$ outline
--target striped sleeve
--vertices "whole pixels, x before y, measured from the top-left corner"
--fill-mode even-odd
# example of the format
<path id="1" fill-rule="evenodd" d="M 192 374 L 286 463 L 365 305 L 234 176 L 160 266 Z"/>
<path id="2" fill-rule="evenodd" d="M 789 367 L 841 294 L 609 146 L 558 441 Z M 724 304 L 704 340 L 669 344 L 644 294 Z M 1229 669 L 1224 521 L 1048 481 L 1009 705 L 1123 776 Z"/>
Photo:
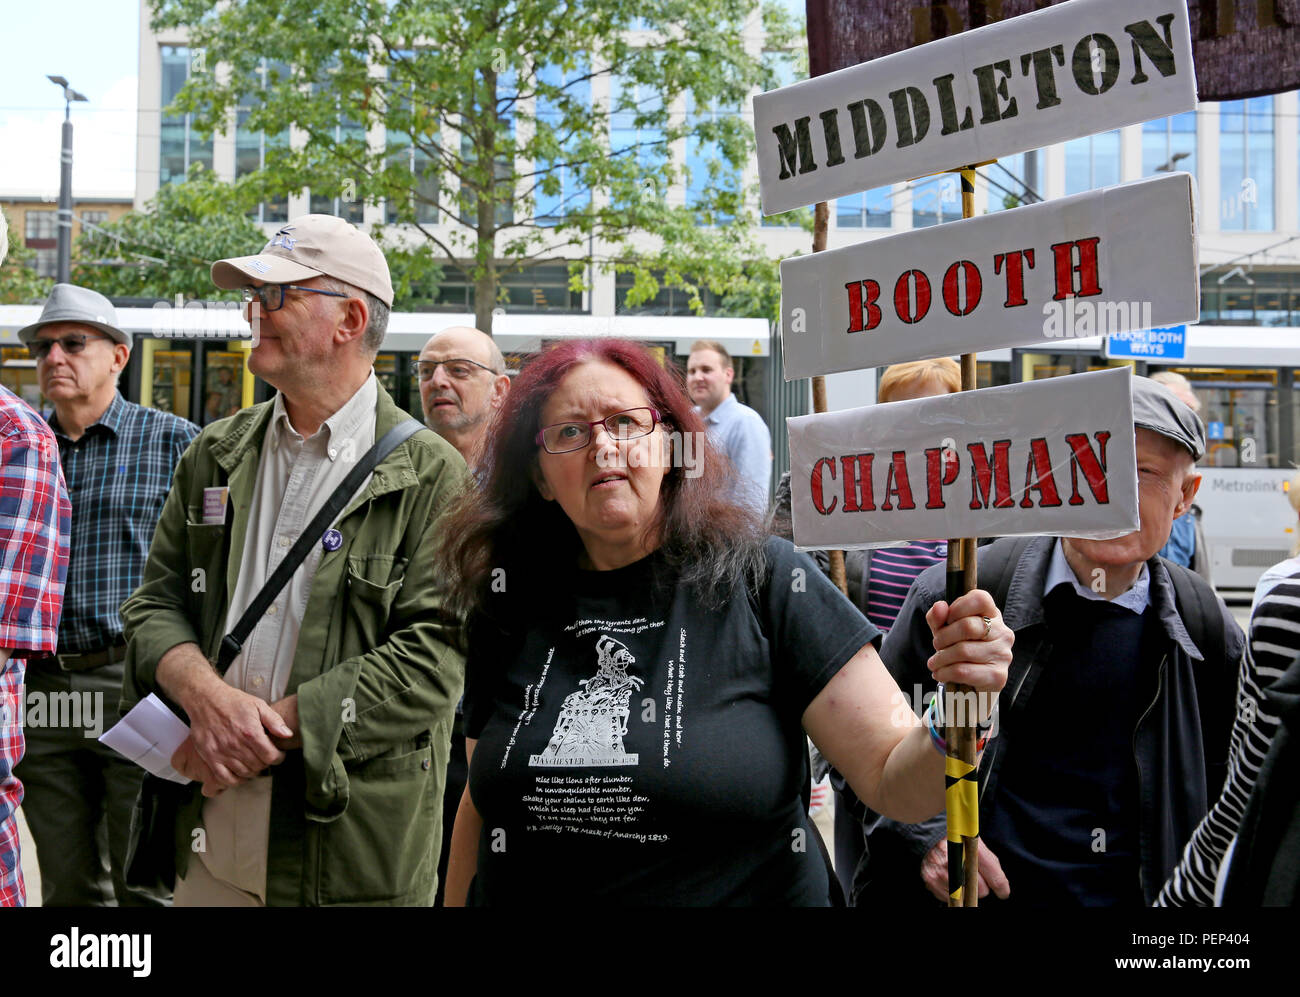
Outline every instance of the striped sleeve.
<path id="1" fill-rule="evenodd" d="M 1238 829 L 1261 766 L 1280 722 L 1277 716 L 1269 711 L 1263 690 L 1285 671 L 1300 652 L 1300 573 L 1278 584 L 1256 607 L 1250 626 L 1250 633 L 1239 673 L 1238 707 L 1231 738 L 1228 773 L 1220 797 L 1197 828 L 1184 851 L 1182 859 L 1162 890 L 1154 906 L 1212 906 L 1219 867 Z"/>

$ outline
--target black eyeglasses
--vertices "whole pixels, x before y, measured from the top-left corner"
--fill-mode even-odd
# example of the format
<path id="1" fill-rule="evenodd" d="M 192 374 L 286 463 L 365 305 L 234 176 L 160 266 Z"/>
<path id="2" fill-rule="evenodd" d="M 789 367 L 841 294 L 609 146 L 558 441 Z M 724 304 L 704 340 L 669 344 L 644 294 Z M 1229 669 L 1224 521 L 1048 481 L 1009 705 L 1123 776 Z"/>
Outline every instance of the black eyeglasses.
<path id="1" fill-rule="evenodd" d="M 45 360 L 56 342 L 65 354 L 72 355 L 80 354 L 91 339 L 108 339 L 112 338 L 102 334 L 96 334 L 92 336 L 84 334 L 69 334 L 65 336 L 48 339 L 38 339 L 31 343 L 28 348 L 33 357 L 38 360 Z"/>
<path id="2" fill-rule="evenodd" d="M 661 420 L 660 414 L 655 408 L 641 407 L 615 413 L 603 419 L 592 422 L 569 422 L 550 425 L 540 430 L 535 439 L 548 453 L 557 454 L 583 449 L 590 443 L 595 426 L 603 425 L 614 442 L 624 442 L 649 435 Z"/>
<path id="3" fill-rule="evenodd" d="M 276 311 L 283 307 L 286 290 L 292 289 L 321 295 L 347 298 L 352 296 L 343 293 L 289 284 L 270 284 L 257 287 L 248 284 L 241 289 L 245 308 L 255 300 L 259 301 L 263 310 L 267 312 Z"/>
<path id="4" fill-rule="evenodd" d="M 479 369 L 495 374 L 491 368 L 471 360 L 458 358 L 454 358 L 443 361 L 412 360 L 411 365 L 411 372 L 417 376 L 420 381 L 426 381 L 432 379 L 438 367 L 444 364 L 449 376 L 457 380 L 466 380 L 475 375 Z"/>

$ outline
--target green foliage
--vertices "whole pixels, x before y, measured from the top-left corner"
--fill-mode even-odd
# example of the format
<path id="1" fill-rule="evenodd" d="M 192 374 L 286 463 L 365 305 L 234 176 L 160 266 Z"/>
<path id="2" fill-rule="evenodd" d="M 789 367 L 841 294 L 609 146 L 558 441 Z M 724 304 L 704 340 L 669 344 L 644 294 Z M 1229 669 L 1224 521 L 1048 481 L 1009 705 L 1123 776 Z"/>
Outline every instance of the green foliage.
<path id="1" fill-rule="evenodd" d="M 0 304 L 22 304 L 39 303 L 46 297 L 54 283 L 52 279 L 38 276 L 32 265 L 35 255 L 34 251 L 26 248 L 23 244 L 20 231 L 15 229 L 12 219 L 5 213 L 9 242 L 8 253 L 0 267 Z"/>
<path id="2" fill-rule="evenodd" d="M 256 253 L 266 244 L 265 232 L 245 215 L 251 206 L 237 188 L 195 165 L 184 183 L 164 185 L 142 211 L 133 211 L 114 221 L 83 232 L 76 245 L 72 280 L 110 296 L 156 297 L 171 300 L 179 293 L 187 299 L 211 299 L 218 293 L 210 278 L 211 263 L 219 259 Z"/>
<path id="3" fill-rule="evenodd" d="M 307 141 L 269 147 L 264 168 L 240 180 L 240 190 L 280 196 L 310 188 L 314 196 L 350 193 L 370 204 L 397 205 L 395 221 L 409 225 L 446 262 L 475 283 L 479 326 L 488 331 L 502 277 L 558 257 L 646 273 L 667 259 L 678 273 L 718 273 L 713 261 L 732 257 L 754 221 L 737 178 L 752 158 L 753 131 L 741 113 L 753 89 L 774 86 L 773 73 L 746 46 L 746 30 L 761 0 L 669 0 L 649 6 L 636 0 L 475 0 L 462 4 L 432 4 L 425 0 L 151 0 L 154 30 L 186 26 L 192 49 L 203 51 L 173 109 L 191 114 L 200 131 L 222 131 L 236 108 L 248 111 L 247 128 L 277 136 L 295 127 Z M 679 151 L 683 140 L 710 143 L 717 155 L 697 166 L 690 206 L 665 204 L 666 191 L 685 177 Z M 767 49 L 792 46 L 794 25 L 779 4 L 765 3 L 760 13 Z M 610 82 L 610 102 L 591 101 L 592 84 Z M 413 287 L 427 262 L 416 258 L 411 269 Z M 646 232 L 655 235 L 662 248 L 645 251 Z M 688 120 L 679 111 L 686 105 L 705 111 Z M 366 139 L 382 134 L 382 148 Z M 702 254 L 703 264 L 682 254 Z"/>

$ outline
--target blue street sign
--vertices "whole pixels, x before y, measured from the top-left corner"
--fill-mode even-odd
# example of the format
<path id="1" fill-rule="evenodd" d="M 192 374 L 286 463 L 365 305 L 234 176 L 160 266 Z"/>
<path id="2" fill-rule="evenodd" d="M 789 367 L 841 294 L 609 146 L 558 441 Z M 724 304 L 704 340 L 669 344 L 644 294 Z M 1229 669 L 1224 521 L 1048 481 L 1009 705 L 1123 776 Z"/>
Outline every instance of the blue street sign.
<path id="1" fill-rule="evenodd" d="M 1116 358 L 1147 359 L 1151 358 L 1170 359 L 1184 359 L 1186 354 L 1186 325 L 1177 325 L 1113 334 L 1107 337 L 1105 347 L 1105 357 Z"/>

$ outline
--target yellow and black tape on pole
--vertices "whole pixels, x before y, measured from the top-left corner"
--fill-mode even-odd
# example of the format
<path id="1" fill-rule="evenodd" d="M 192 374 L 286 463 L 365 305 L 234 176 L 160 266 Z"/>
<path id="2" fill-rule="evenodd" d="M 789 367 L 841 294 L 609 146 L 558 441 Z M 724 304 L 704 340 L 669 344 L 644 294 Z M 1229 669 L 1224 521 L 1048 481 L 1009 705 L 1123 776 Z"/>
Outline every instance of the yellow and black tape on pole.
<path id="1" fill-rule="evenodd" d="M 949 907 L 978 906 L 978 775 L 976 767 L 977 713 L 972 709 L 957 710 L 950 701 L 945 705 L 947 756 L 945 763 L 945 795 L 947 820 Z M 976 542 L 974 538 L 950 539 L 948 551 L 946 597 L 950 605 L 965 593 L 977 587 L 976 564 Z M 960 169 L 963 218 L 973 217 L 975 166 Z M 961 387 L 964 392 L 977 387 L 975 354 L 963 354 L 961 358 Z M 964 686 L 953 686 L 946 691 L 966 702 L 974 698 L 964 695 L 973 691 Z M 968 722 L 959 726 L 955 722 L 959 715 Z"/>

